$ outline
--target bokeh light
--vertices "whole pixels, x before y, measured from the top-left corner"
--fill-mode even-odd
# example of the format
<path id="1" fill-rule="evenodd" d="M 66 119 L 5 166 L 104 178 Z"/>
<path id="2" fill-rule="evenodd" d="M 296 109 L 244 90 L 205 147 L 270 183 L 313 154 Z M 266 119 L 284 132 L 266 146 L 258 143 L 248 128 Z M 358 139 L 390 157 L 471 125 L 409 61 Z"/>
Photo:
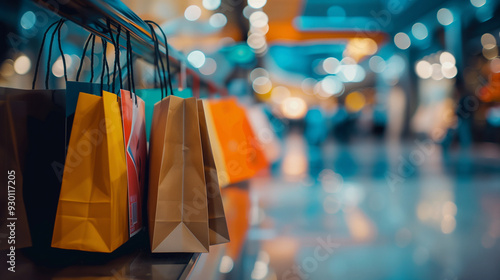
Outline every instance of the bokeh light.
<path id="1" fill-rule="evenodd" d="M 255 12 L 254 12 L 250 15 L 249 20 L 251 24 L 252 25 L 258 28 L 262 28 L 266 26 L 268 23 L 268 15 L 261 11 L 257 11 Z"/>
<path id="2" fill-rule="evenodd" d="M 427 27 L 423 24 L 419 22 L 417 23 L 415 23 L 412 27 L 412 33 L 415 38 L 419 40 L 422 40 L 428 37 L 428 32 Z"/>
<path id="3" fill-rule="evenodd" d="M 333 57 L 329 57 L 324 60 L 322 66 L 325 72 L 329 74 L 333 74 L 338 73 L 340 62 L 339 60 Z"/>
<path id="4" fill-rule="evenodd" d="M 369 66 L 372 71 L 376 73 L 382 73 L 386 68 L 386 63 L 384 59 L 382 57 L 378 56 L 374 56 L 370 58 L 369 62 Z"/>
<path id="5" fill-rule="evenodd" d="M 37 19 L 35 14 L 31 11 L 26 11 L 22 16 L 20 20 L 20 23 L 21 27 L 27 30 L 32 29 L 35 24 Z"/>
<path id="6" fill-rule="evenodd" d="M 203 0 L 202 3 L 203 7 L 208 10 L 215 10 L 220 7 L 221 3 L 221 0 Z"/>
<path id="7" fill-rule="evenodd" d="M 471 4 L 474 6 L 479 8 L 480 7 L 484 6 L 486 4 L 486 0 L 470 0 Z"/>
<path id="8" fill-rule="evenodd" d="M 445 8 L 441 8 L 437 13 L 437 18 L 438 22 L 444 26 L 450 25 L 454 20 L 453 14 L 449 9 Z"/>
<path id="9" fill-rule="evenodd" d="M 199 68 L 200 72 L 201 73 L 205 75 L 210 75 L 214 74 L 217 68 L 217 64 L 215 60 L 212 58 L 206 58 L 205 61 L 205 63 Z"/>
<path id="10" fill-rule="evenodd" d="M 267 2 L 267 0 L 248 0 L 248 6 L 249 6 L 255 9 L 259 9 L 265 6 Z"/>
<path id="11" fill-rule="evenodd" d="M 206 58 L 204 53 L 198 50 L 195 50 L 188 54 L 187 59 L 192 66 L 196 68 L 198 68 L 202 67 L 205 62 Z"/>
<path id="12" fill-rule="evenodd" d="M 357 112 L 361 110 L 365 106 L 366 100 L 363 94 L 359 92 L 355 91 L 348 94 L 345 99 L 345 105 L 347 110 L 351 112 Z"/>
<path id="13" fill-rule="evenodd" d="M 418 62 L 415 67 L 415 71 L 418 76 L 423 79 L 427 79 L 431 77 L 432 73 L 433 70 L 431 65 L 428 61 L 422 60 Z"/>
<path id="14" fill-rule="evenodd" d="M 256 93 L 260 94 L 264 94 L 269 92 L 272 88 L 272 84 L 269 78 L 264 76 L 260 76 L 260 77 L 255 78 L 252 84 L 253 89 Z"/>
<path id="15" fill-rule="evenodd" d="M 17 74 L 22 75 L 28 73 L 31 68 L 31 60 L 25 55 L 20 55 L 14 62 L 14 69 Z"/>
<path id="16" fill-rule="evenodd" d="M 195 5 L 191 5 L 187 7 L 184 13 L 184 17 L 189 21 L 195 21 L 199 19 L 201 15 L 201 10 L 199 6 Z"/>
<path id="17" fill-rule="evenodd" d="M 497 43 L 495 38 L 492 34 L 488 33 L 486 33 L 481 36 L 481 43 L 483 47 L 483 48 L 487 49 L 491 49 L 495 47 Z"/>
<path id="18" fill-rule="evenodd" d="M 214 13 L 209 19 L 209 24 L 214 27 L 216 28 L 220 28 L 225 26 L 227 23 L 227 18 L 224 14 L 220 13 Z"/>
<path id="19" fill-rule="evenodd" d="M 409 37 L 406 33 L 402 32 L 398 32 L 394 37 L 394 42 L 396 46 L 400 49 L 404 50 L 409 48 L 411 44 L 411 41 Z"/>
<path id="20" fill-rule="evenodd" d="M 304 117 L 307 112 L 308 106 L 307 108 L 307 104 L 302 98 L 296 97 L 289 97 L 285 99 L 281 105 L 281 109 L 283 114 L 286 118 L 293 119 L 300 119 Z"/>

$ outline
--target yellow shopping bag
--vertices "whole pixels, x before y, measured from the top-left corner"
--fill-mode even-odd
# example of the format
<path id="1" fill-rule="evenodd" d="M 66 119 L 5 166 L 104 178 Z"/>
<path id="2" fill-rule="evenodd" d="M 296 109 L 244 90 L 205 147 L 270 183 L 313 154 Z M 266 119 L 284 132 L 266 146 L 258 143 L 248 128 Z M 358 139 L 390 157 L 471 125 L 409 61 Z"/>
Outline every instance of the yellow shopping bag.
<path id="1" fill-rule="evenodd" d="M 119 101 L 115 94 L 104 91 L 102 97 L 84 93 L 80 93 L 78 101 L 66 159 L 52 242 L 53 247 L 86 251 L 101 252 L 111 252 L 128 240 L 127 176 L 123 135 Z"/>

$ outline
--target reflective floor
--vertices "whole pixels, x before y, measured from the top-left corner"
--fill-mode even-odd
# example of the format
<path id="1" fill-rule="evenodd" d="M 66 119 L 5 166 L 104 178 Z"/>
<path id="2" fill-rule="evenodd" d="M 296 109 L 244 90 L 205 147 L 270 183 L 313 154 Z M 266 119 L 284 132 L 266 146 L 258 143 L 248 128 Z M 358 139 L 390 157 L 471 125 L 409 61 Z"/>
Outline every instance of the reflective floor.
<path id="1" fill-rule="evenodd" d="M 312 147 L 306 144 L 300 133 L 292 133 L 285 139 L 283 160 L 274 166 L 272 176 L 264 175 L 251 181 L 248 186 L 231 187 L 225 190 L 225 196 L 234 196 L 235 191 L 247 194 L 225 204 L 232 241 L 229 246 L 221 246 L 207 255 L 202 255 L 192 274 L 191 279 L 230 279 L 455 279 L 500 279 L 500 184 L 500 151 L 496 146 L 480 145 L 467 150 L 455 148 L 445 151 L 439 146 L 423 140 L 408 141 L 405 145 L 367 139 L 341 144 L 331 140 L 318 147 Z M 241 220 L 248 219 L 250 226 L 245 235 L 236 229 L 245 227 Z M 210 265 L 219 267 L 217 272 L 207 270 Z M 234 208 L 239 202 L 247 207 Z"/>

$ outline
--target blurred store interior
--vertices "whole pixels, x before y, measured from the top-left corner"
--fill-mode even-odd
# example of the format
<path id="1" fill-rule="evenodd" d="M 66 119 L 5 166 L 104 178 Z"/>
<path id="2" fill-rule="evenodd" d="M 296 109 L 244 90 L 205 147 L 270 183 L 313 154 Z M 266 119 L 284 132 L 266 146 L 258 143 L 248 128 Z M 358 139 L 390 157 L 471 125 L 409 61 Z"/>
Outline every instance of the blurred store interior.
<path id="1" fill-rule="evenodd" d="M 247 108 L 251 125 L 270 124 L 269 128 L 255 131 L 271 164 L 251 179 L 222 189 L 231 242 L 199 256 L 188 279 L 250 279 L 254 280 L 295 279 L 500 279 L 500 95 L 500 0 L 254 0 L 120 0 L 140 18 L 157 21 L 165 32 L 170 46 L 186 58 L 187 67 L 198 73 L 203 80 L 188 76 L 182 81 L 178 72 L 173 79 L 174 85 L 190 87 L 205 99 L 233 95 Z M 0 86 L 30 89 L 44 30 L 60 16 L 31 1 L 2 1 L 0 11 Z M 74 77 L 81 60 L 82 49 L 89 32 L 68 20 L 60 31 L 69 78 Z M 62 58 L 54 45 L 51 61 L 47 61 L 48 47 L 43 51 L 38 84 L 42 87 L 47 73 L 50 88 L 65 88 Z M 154 87 L 155 66 L 137 58 L 135 65 L 137 89 Z M 86 62 L 81 78 L 88 80 L 91 70 Z M 96 56 L 103 51 L 99 43 L 95 45 Z M 214 86 L 207 86 L 202 80 L 212 81 Z M 98 58 L 93 67 L 101 68 Z"/>

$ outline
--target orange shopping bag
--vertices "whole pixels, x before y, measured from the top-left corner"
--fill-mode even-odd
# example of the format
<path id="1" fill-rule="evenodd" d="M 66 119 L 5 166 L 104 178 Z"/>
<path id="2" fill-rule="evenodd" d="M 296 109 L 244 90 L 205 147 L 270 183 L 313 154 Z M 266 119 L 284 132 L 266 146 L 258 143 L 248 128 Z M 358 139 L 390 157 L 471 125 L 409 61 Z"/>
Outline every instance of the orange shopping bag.
<path id="1" fill-rule="evenodd" d="M 208 130 L 213 141 L 211 142 L 218 171 L 219 183 L 222 186 L 246 180 L 252 177 L 260 170 L 267 167 L 268 163 L 250 125 L 244 108 L 238 105 L 236 98 L 229 98 L 225 99 L 205 101 L 206 105 L 205 107 Z"/>

